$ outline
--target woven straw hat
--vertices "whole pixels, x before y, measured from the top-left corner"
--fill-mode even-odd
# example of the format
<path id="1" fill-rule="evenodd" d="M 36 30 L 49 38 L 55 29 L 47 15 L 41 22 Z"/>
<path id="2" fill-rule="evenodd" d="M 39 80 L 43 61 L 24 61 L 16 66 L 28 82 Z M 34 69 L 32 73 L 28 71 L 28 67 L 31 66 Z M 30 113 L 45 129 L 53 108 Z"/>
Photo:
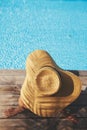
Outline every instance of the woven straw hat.
<path id="1" fill-rule="evenodd" d="M 29 55 L 26 62 L 26 77 L 22 87 L 21 92 L 20 98 L 22 102 L 23 102 L 25 107 L 32 111 L 34 113 L 40 116 L 47 117 L 51 117 L 55 116 L 62 110 L 67 106 L 73 102 L 79 95 L 81 91 L 81 82 L 79 78 L 77 76 L 70 72 L 63 70 L 58 66 L 56 64 L 52 58 L 46 51 L 42 50 L 36 50 Z"/>

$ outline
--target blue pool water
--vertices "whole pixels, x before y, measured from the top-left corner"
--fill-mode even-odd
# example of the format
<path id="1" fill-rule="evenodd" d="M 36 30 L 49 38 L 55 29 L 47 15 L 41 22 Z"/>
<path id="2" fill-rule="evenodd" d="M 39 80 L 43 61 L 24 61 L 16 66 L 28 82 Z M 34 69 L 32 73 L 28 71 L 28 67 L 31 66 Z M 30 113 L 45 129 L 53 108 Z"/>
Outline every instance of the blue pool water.
<path id="1" fill-rule="evenodd" d="M 48 51 L 52 56 L 58 65 L 64 69 L 77 70 L 87 70 L 87 2 L 85 1 L 54 0 L 0 0 L 0 69 L 24 69 L 25 67 L 25 63 L 27 55 L 36 49 L 43 49 Z"/>

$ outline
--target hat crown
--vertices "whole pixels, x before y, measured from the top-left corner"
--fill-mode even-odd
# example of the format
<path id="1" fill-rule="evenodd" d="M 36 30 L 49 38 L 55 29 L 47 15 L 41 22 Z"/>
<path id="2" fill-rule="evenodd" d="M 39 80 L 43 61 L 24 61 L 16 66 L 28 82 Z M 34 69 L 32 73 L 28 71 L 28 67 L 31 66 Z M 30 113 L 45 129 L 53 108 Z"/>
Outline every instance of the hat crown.
<path id="1" fill-rule="evenodd" d="M 35 82 L 36 80 L 36 85 L 38 93 L 38 94 L 47 95 L 51 95 L 56 93 L 56 91 L 57 93 L 60 87 L 61 83 L 61 81 L 60 76 L 56 70 L 54 68 L 50 67 L 42 67 L 44 68 L 40 69 L 36 76 Z"/>

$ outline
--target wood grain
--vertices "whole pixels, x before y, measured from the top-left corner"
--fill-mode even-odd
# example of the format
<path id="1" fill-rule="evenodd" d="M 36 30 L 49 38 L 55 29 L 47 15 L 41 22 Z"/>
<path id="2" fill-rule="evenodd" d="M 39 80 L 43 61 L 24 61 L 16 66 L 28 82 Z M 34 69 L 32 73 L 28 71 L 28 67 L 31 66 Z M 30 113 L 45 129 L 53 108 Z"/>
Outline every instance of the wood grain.
<path id="1" fill-rule="evenodd" d="M 20 130 L 18 129 L 24 130 L 28 130 L 26 129 L 33 130 L 39 130 L 37 129 L 44 130 L 48 130 L 48 126 L 49 128 L 52 123 L 50 123 L 50 119 L 46 118 L 42 118 L 33 114 L 31 111 L 27 110 L 11 118 L 6 119 L 4 113 L 5 110 L 10 107 L 16 107 L 18 104 L 18 99 L 20 94 L 20 90 L 24 81 L 25 75 L 25 70 L 0 70 L 0 130 Z M 87 125 L 82 122 L 87 122 L 87 87 L 87 71 L 71 71 L 76 74 L 77 74 L 80 78 L 82 82 L 82 87 L 83 89 L 80 95 L 77 100 L 67 107 L 66 110 L 70 112 L 71 113 L 78 113 L 79 117 L 79 121 L 81 125 L 80 125 L 76 128 L 73 129 L 76 130 L 87 130 Z M 60 118 L 57 119 L 57 122 L 61 122 L 63 120 L 64 116 L 61 114 Z M 52 117 L 51 121 L 55 123 L 56 121 L 55 117 L 54 120 Z M 56 128 L 55 130 L 57 130 Z"/>

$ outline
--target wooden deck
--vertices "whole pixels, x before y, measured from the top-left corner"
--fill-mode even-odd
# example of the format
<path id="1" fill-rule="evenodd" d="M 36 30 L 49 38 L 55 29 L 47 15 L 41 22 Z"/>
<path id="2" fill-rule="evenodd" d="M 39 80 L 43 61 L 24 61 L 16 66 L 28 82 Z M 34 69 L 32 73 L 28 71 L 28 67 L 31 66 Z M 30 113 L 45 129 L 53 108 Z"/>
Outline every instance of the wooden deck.
<path id="1" fill-rule="evenodd" d="M 87 71 L 71 71 L 74 73 L 79 76 L 82 81 L 83 87 L 82 85 L 82 90 L 81 94 L 77 100 L 65 109 L 71 114 L 76 114 L 78 119 L 78 123 L 76 125 L 72 125 L 72 123 L 64 118 L 62 112 L 58 118 L 42 118 L 35 115 L 29 111 L 27 110 L 13 117 L 6 119 L 4 115 L 4 110 L 10 107 L 16 107 L 17 103 L 18 105 L 18 100 L 20 92 L 21 87 L 25 77 L 25 70 L 0 70 L 0 130 L 52 130 L 62 130 L 63 126 L 63 124 L 65 129 L 67 126 L 73 128 L 69 130 L 87 130 L 87 87 L 86 89 L 87 83 Z"/>

